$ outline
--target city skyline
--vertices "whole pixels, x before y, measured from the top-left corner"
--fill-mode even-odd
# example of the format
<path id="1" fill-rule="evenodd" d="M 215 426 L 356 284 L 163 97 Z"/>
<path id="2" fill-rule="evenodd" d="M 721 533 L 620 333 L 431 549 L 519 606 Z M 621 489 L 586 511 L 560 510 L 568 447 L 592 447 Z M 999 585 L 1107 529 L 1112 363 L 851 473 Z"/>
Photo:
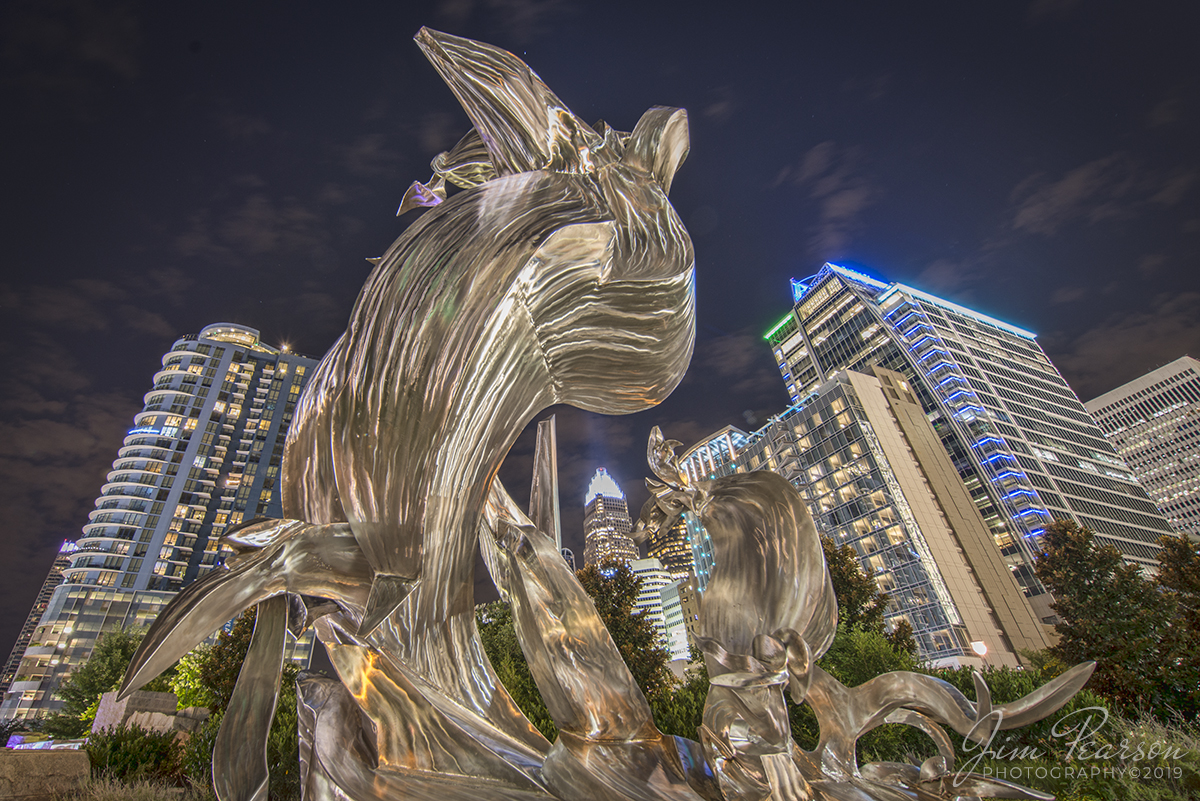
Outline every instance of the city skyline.
<path id="1" fill-rule="evenodd" d="M 697 348 L 689 376 L 661 408 L 630 417 L 606 418 L 557 407 L 565 546 L 582 555 L 582 491 L 595 467 L 605 464 L 624 486 L 634 517 L 645 497 L 645 441 L 653 424 L 686 445 L 727 424 L 754 430 L 789 404 L 762 334 L 792 305 L 787 285 L 832 261 L 929 292 L 1030 331 L 1084 401 L 1200 348 L 1200 111 L 1195 104 L 1200 68 L 1193 54 L 1200 9 L 1169 2 L 1149 13 L 1134 6 L 1038 1 L 1001 7 L 939 3 L 916 9 L 889 4 L 743 9 L 733 18 L 725 4 L 453 3 L 367 4 L 344 10 L 301 1 L 287 14 L 219 2 L 195 8 L 97 6 L 94 14 L 29 2 L 4 11 L 1 97 L 10 113 L 4 136 L 5 261 L 2 275 L 4 388 L 0 395 L 0 538 L 9 556 L 0 590 L 0 651 L 12 643 L 62 540 L 77 538 L 161 355 L 177 337 L 220 319 L 259 329 L 267 340 L 319 358 L 342 332 L 370 264 L 419 213 L 393 217 L 406 186 L 429 175 L 428 161 L 466 132 L 467 120 L 409 39 L 423 24 L 508 47 L 529 63 L 579 114 L 628 130 L 647 107 L 660 103 L 689 109 L 693 149 L 672 184 L 672 201 L 691 233 L 697 256 Z M 500 473 L 518 499 L 528 490 L 534 438 L 526 431 Z"/>

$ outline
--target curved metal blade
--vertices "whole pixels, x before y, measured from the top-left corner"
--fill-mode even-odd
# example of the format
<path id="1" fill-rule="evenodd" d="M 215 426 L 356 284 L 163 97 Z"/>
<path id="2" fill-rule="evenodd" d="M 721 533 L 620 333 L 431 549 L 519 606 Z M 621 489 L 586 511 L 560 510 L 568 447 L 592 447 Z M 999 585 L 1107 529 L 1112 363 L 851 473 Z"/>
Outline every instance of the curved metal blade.
<path id="1" fill-rule="evenodd" d="M 276 709 L 288 620 L 288 599 L 277 595 L 259 604 L 253 636 L 213 749 L 213 767 L 214 789 L 220 801 L 267 801 L 269 780 L 267 757 L 267 740 Z"/>

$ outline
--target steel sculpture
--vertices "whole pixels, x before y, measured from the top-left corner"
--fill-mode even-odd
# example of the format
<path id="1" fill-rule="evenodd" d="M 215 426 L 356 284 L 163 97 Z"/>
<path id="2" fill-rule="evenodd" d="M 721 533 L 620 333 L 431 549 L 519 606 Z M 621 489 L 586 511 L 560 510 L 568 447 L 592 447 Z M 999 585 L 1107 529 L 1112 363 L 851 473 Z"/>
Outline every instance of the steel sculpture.
<path id="1" fill-rule="evenodd" d="M 258 801 L 267 797 L 266 737 L 275 710 L 286 631 L 314 627 L 340 678 L 304 677 L 298 685 L 302 785 L 306 799 L 685 799 L 902 799 L 996 794 L 1009 798 L 1045 798 L 1042 794 L 983 777 L 952 778 L 953 750 L 939 722 L 975 740 L 1044 717 L 1076 692 L 1092 669 L 1083 665 L 1023 700 L 993 709 L 981 679 L 974 705 L 949 685 L 917 674 L 892 674 L 847 689 L 816 667 L 836 628 L 836 604 L 812 521 L 797 491 L 777 475 L 760 473 L 689 484 L 656 428 L 648 450 L 654 495 L 638 524 L 642 535 L 691 508 L 713 536 L 718 563 L 702 602 L 703 650 L 712 685 L 698 742 L 663 735 L 588 596 L 559 555 L 553 422 L 540 423 L 531 513 L 524 512 L 494 476 L 514 438 L 542 409 L 559 402 L 614 415 L 656 405 L 679 383 L 690 359 L 694 333 L 693 257 L 690 239 L 667 199 L 672 177 L 688 151 L 687 115 L 681 109 L 651 108 L 629 134 L 579 120 L 519 58 L 490 46 L 422 28 L 416 40 L 466 111 L 474 127 L 453 149 L 433 159 L 434 177 L 407 190 L 399 212 L 429 208 L 379 259 L 356 304 L 347 331 L 320 363 L 299 404 L 282 465 L 285 520 L 255 520 L 225 535 L 234 557 L 180 593 L 155 622 L 129 667 L 122 692 L 137 690 L 238 612 L 257 604 L 255 633 L 214 749 L 214 782 L 220 801 Z M 518 638 L 560 736 L 552 745 L 523 717 L 492 671 L 475 631 L 472 568 L 478 548 L 513 614 Z M 941 755 L 920 766 L 856 764 L 854 743 L 882 722 L 915 725 L 933 736 Z M 790 739 L 783 690 L 816 709 L 823 735 L 816 753 L 802 752 Z"/>

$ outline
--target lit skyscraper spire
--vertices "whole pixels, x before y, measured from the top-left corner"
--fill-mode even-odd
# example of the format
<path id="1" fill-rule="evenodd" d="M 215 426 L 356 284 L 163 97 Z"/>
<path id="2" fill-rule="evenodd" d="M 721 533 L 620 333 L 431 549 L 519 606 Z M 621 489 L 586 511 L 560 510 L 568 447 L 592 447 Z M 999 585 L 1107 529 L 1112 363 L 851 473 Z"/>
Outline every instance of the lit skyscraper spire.
<path id="1" fill-rule="evenodd" d="M 624 493 L 604 468 L 599 468 L 589 483 L 585 498 L 585 518 L 584 523 L 585 541 L 584 566 L 598 565 L 607 560 L 613 559 L 629 563 L 639 558 L 637 548 L 630 536 L 632 525 Z"/>

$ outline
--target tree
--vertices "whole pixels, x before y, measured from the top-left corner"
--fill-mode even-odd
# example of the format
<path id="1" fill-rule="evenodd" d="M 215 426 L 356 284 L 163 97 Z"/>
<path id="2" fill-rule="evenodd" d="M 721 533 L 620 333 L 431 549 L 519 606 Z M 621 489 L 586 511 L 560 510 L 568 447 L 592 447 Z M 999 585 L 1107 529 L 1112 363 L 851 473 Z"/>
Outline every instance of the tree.
<path id="1" fill-rule="evenodd" d="M 657 727 L 663 734 L 680 736 L 697 741 L 701 739 L 698 730 L 701 724 L 709 687 L 709 678 L 699 650 L 692 647 L 691 663 L 683 681 L 671 691 L 660 693 L 649 700 L 651 710 Z"/>
<path id="2" fill-rule="evenodd" d="M 211 657 L 212 646 L 203 644 L 181 658 L 177 664 L 175 673 L 169 682 L 171 691 L 176 695 L 179 708 L 198 707 L 210 708 L 216 702 L 212 693 L 204 683 L 201 674 L 203 667 Z"/>
<path id="3" fill-rule="evenodd" d="M 838 607 L 838 619 L 847 631 L 858 629 L 877 632 L 885 636 L 892 646 L 901 651 L 913 655 L 917 650 L 911 626 L 907 620 L 902 619 L 888 632 L 884 622 L 884 616 L 890 596 L 880 591 L 874 579 L 863 573 L 856 551 L 849 545 L 838 546 L 831 538 L 822 536 L 821 541 Z"/>
<path id="4" fill-rule="evenodd" d="M 883 615 L 886 609 L 888 596 L 880 591 L 874 580 L 863 574 L 856 551 L 849 545 L 838 546 L 831 538 L 822 535 L 821 540 L 827 566 L 837 601 L 839 620 L 847 629 L 860 628 L 882 631 L 884 627 Z"/>
<path id="5" fill-rule="evenodd" d="M 584 589 L 592 599 L 601 618 L 635 680 L 648 700 L 673 689 L 677 683 L 668 666 L 669 655 L 659 642 L 658 634 L 651 621 L 635 609 L 642 582 L 626 563 L 612 560 L 580 569 L 576 574 Z"/>
<path id="6" fill-rule="evenodd" d="M 42 728 L 44 732 L 55 737 L 70 738 L 83 736 L 91 727 L 102 694 L 119 689 L 130 660 L 144 637 L 145 631 L 124 630 L 104 633 L 99 638 L 91 655 L 86 663 L 68 675 L 55 694 L 65 702 L 59 713 L 47 717 Z M 168 691 L 168 684 L 174 668 L 172 668 L 143 688 L 150 691 Z"/>
<path id="7" fill-rule="evenodd" d="M 1161 537 L 1158 542 L 1161 548 L 1158 559 L 1160 564 L 1156 582 L 1176 603 L 1190 631 L 1200 633 L 1200 546 L 1185 535 Z"/>
<path id="8" fill-rule="evenodd" d="M 557 729 L 538 690 L 516 636 L 511 609 L 504 601 L 496 601 L 476 609 L 476 623 L 485 652 L 497 676 L 521 711 L 546 738 L 553 742 L 557 736 Z"/>
<path id="9" fill-rule="evenodd" d="M 1054 595 L 1053 609 L 1057 612 L 1059 641 L 1049 651 L 1068 665 L 1091 660 L 1098 664 L 1088 686 L 1111 700 L 1127 714 L 1142 706 L 1161 715 L 1167 708 L 1195 715 L 1197 674 L 1181 661 L 1191 641 L 1183 635 L 1187 625 L 1172 625 L 1179 605 L 1175 599 L 1144 577 L 1138 567 L 1123 563 L 1116 548 L 1098 544 L 1092 531 L 1066 519 L 1049 525 L 1043 538 L 1045 550 L 1036 563 L 1037 576 Z"/>

